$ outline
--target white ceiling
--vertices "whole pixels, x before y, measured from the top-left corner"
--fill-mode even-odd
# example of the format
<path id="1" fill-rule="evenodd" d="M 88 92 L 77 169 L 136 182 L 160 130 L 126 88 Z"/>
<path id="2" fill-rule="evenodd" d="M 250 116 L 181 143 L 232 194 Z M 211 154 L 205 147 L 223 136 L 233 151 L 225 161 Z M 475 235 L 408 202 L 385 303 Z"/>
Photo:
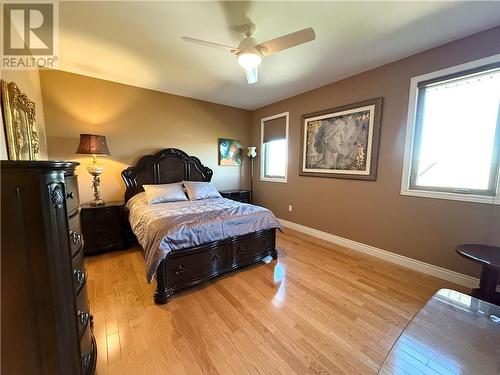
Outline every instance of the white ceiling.
<path id="1" fill-rule="evenodd" d="M 242 2 L 98 2 L 60 1 L 60 69 L 89 76 L 247 109 L 253 109 L 451 41 L 490 28 L 500 24 L 500 2 Z M 317 36 L 315 41 L 264 58 L 260 68 L 259 83 L 247 85 L 244 73 L 233 55 L 223 51 L 185 42 L 180 37 L 189 36 L 224 44 L 237 46 L 242 37 L 237 28 L 250 21 L 257 25 L 255 38 L 260 42 L 310 26 L 315 29 Z"/>

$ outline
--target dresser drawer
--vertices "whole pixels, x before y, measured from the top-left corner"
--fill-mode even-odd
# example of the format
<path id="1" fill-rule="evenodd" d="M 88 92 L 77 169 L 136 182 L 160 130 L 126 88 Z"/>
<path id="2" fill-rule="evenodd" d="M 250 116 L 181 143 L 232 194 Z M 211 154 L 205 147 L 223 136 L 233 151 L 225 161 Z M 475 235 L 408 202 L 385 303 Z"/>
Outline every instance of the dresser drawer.
<path id="1" fill-rule="evenodd" d="M 69 235 L 71 251 L 72 256 L 83 247 L 83 239 L 82 232 L 79 215 L 75 215 L 72 217 L 70 217 L 68 225 L 69 227 Z"/>
<path id="2" fill-rule="evenodd" d="M 82 249 L 72 258 L 72 263 L 73 271 L 72 269 L 73 283 L 75 293 L 78 293 L 82 287 L 85 283 L 86 277 L 86 273 L 84 263 L 84 253 Z"/>
<path id="3" fill-rule="evenodd" d="M 76 174 L 65 178 L 66 202 L 68 216 L 70 217 L 74 215 L 78 209 L 80 205 L 78 187 L 77 178 Z"/>
<path id="4" fill-rule="evenodd" d="M 123 202 L 109 202 L 104 206 L 92 207 L 86 204 L 82 205 L 81 218 L 82 232 L 84 236 L 85 245 L 84 250 L 88 255 L 112 249 L 125 248 L 125 222 Z"/>
<path id="5" fill-rule="evenodd" d="M 90 315 L 88 299 L 87 294 L 87 288 L 83 287 L 78 294 L 76 300 L 77 313 L 77 317 L 79 333 L 80 337 L 81 337 L 90 320 Z"/>
<path id="6" fill-rule="evenodd" d="M 88 324 L 80 341 L 81 358 L 82 372 L 84 374 L 89 374 L 91 370 L 95 364 L 95 352 L 93 346 L 93 342 L 91 328 Z"/>
<path id="7" fill-rule="evenodd" d="M 239 263 L 251 262 L 255 258 L 263 253 L 271 251 L 275 248 L 275 240 L 272 231 L 266 231 L 261 234 L 256 238 L 241 239 L 237 241 L 233 244 L 233 259 Z"/>
<path id="8" fill-rule="evenodd" d="M 113 222 L 100 222 L 96 224 L 94 230 L 94 239 L 95 243 L 108 242 L 117 242 L 123 240 L 123 233 L 121 225 Z"/>
<path id="9" fill-rule="evenodd" d="M 167 258 L 167 280 L 176 283 L 187 281 L 191 281 L 196 278 L 201 278 L 209 275 L 218 268 L 222 268 L 228 265 L 227 255 L 230 254 L 230 247 L 226 248 L 202 251 L 195 255 L 191 255 L 172 258 L 171 259 Z"/>
<path id="10" fill-rule="evenodd" d="M 123 209 L 122 206 L 111 205 L 109 206 L 99 206 L 95 208 L 87 210 L 85 213 L 86 218 L 91 221 L 97 221 L 103 224 L 106 223 L 112 224 L 118 217 L 121 217 Z M 88 205 L 84 205 L 85 208 L 89 208 Z"/>

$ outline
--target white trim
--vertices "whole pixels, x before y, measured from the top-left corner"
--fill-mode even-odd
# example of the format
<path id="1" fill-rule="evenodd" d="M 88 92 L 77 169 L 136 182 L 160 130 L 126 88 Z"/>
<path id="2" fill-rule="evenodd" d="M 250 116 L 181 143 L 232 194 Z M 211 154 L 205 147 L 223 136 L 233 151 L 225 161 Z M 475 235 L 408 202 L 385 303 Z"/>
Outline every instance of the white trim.
<path id="1" fill-rule="evenodd" d="M 410 196 L 430 198 L 460 201 L 468 202 L 481 203 L 500 205 L 500 195 L 497 195 L 497 197 L 491 197 L 478 195 L 468 194 L 464 194 L 447 192 L 431 191 L 418 190 L 406 189 L 405 190 L 401 189 L 401 195 Z M 500 186 L 500 181 L 497 185 Z"/>
<path id="2" fill-rule="evenodd" d="M 479 286 L 479 279 L 453 271 L 404 256 L 345 238 L 292 222 L 283 219 L 279 219 L 283 226 L 335 244 L 343 247 L 385 260 L 407 268 L 443 279 L 469 288 L 473 288 Z"/>
<path id="3" fill-rule="evenodd" d="M 419 82 L 471 69 L 500 61 L 500 53 L 486 58 L 476 60 L 466 63 L 411 78 L 410 85 L 410 92 L 408 106 L 406 135 L 401 185 L 401 195 L 441 199 L 480 203 L 495 204 L 500 205 L 500 174 L 499 172 L 496 196 L 492 197 L 479 195 L 433 191 L 415 190 L 409 188 L 410 178 L 411 156 L 413 153 L 413 143 L 415 128 L 415 119 L 417 107 L 418 88 L 417 86 Z"/>
<path id="4" fill-rule="evenodd" d="M 287 183 L 287 181 L 286 177 L 284 178 L 280 178 L 274 177 L 276 178 L 270 177 L 262 177 L 261 175 L 260 181 L 269 182 L 286 183 Z"/>
<path id="5" fill-rule="evenodd" d="M 261 119 L 261 126 L 260 159 L 260 181 L 287 183 L 288 158 L 289 130 L 289 111 L 266 117 Z M 282 118 L 280 117 L 285 117 L 286 127 L 286 143 L 285 166 L 285 174 L 284 178 L 276 178 L 268 177 L 264 176 L 264 167 L 265 155 L 263 139 L 264 133 L 264 122 L 278 118 Z"/>

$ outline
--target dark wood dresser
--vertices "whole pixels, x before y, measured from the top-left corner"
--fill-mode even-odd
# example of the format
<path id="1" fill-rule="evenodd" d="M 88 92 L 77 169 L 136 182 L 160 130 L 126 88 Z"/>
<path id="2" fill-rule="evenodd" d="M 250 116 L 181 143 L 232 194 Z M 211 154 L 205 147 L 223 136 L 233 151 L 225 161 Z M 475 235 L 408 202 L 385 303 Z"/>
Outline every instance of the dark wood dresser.
<path id="1" fill-rule="evenodd" d="M 225 198 L 237 201 L 243 203 L 251 203 L 250 191 L 246 190 L 226 190 L 224 191 L 220 191 L 221 196 Z"/>
<path id="2" fill-rule="evenodd" d="M 84 234 L 85 240 L 84 250 L 86 255 L 94 254 L 117 249 L 126 249 L 126 240 L 125 229 L 127 224 L 124 209 L 124 201 L 111 201 L 102 206 L 91 206 L 87 204 L 82 205 L 81 212 L 82 233 Z"/>
<path id="3" fill-rule="evenodd" d="M 1 374 L 94 374 L 98 350 L 92 331 L 92 323 L 87 296 L 83 251 L 83 240 L 80 227 L 80 206 L 75 168 L 79 163 L 48 161 L 1 161 Z"/>

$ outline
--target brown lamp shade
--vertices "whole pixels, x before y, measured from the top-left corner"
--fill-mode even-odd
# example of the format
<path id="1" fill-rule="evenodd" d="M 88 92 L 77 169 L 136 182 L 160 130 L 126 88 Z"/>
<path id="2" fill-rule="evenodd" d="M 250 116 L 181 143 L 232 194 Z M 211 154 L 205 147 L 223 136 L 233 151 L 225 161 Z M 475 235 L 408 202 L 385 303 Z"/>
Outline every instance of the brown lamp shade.
<path id="1" fill-rule="evenodd" d="M 110 155 L 109 149 L 108 149 L 105 136 L 100 135 L 88 134 L 80 134 L 80 142 L 78 148 L 76 152 L 78 154 L 106 155 Z"/>

